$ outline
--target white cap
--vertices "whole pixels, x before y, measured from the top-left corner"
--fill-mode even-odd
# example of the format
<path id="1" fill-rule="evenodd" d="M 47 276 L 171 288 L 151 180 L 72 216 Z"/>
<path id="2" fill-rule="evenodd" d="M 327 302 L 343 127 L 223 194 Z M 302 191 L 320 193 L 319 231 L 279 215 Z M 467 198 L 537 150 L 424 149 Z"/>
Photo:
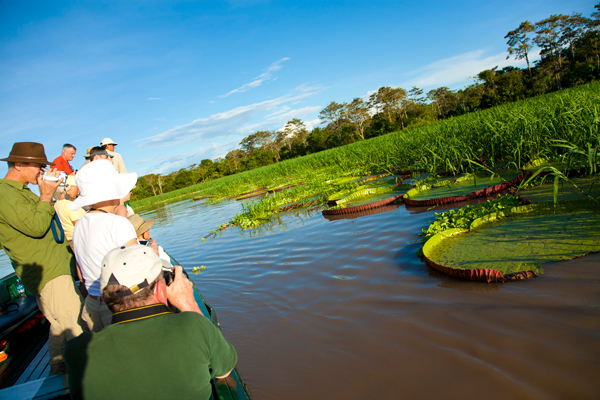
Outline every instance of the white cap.
<path id="1" fill-rule="evenodd" d="M 103 257 L 100 276 L 100 287 L 102 291 L 107 285 L 121 285 L 129 287 L 132 294 L 145 287 L 151 283 L 163 273 L 163 269 L 171 270 L 171 265 L 167 266 L 165 261 L 160 259 L 152 248 L 136 244 L 135 245 L 121 246 L 112 250 Z"/>
<path id="2" fill-rule="evenodd" d="M 119 144 L 115 142 L 111 139 L 107 137 L 106 137 L 101 141 L 100 145 L 103 146 L 110 144 L 118 145 Z"/>
<path id="3" fill-rule="evenodd" d="M 87 205 L 90 205 L 104 201 L 120 199 L 126 196 L 133 188 L 137 181 L 137 173 L 129 173 L 119 174 L 109 160 L 101 159 L 89 163 L 82 167 L 76 175 L 75 180 L 81 195 L 68 207 L 73 211 Z"/>

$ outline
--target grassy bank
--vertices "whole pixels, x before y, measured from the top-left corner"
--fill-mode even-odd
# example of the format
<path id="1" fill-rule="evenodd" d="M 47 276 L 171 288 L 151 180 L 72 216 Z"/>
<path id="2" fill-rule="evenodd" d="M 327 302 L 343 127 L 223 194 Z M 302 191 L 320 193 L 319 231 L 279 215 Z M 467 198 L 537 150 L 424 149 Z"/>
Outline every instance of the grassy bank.
<path id="1" fill-rule="evenodd" d="M 569 150 L 561 146 L 566 143 L 579 149 L 586 149 L 595 155 L 600 142 L 600 82 L 586 85 L 445 120 L 422 127 L 409 129 L 275 164 L 131 203 L 134 208 L 197 192 L 203 195 L 230 196 L 262 186 L 271 187 L 289 180 L 304 181 L 321 180 L 361 170 L 385 170 L 399 165 L 414 169 L 423 169 L 434 173 L 472 171 L 481 165 L 491 169 L 502 168 L 519 169 L 534 160 L 542 159 L 554 160 L 564 155 Z"/>

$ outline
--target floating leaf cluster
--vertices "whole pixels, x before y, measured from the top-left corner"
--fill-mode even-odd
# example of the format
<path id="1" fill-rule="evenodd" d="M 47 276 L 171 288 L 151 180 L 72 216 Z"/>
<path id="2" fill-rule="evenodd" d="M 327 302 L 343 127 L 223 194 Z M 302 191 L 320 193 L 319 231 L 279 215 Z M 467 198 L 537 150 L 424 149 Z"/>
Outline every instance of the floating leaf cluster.
<path id="1" fill-rule="evenodd" d="M 469 229 L 472 222 L 476 219 L 484 216 L 490 214 L 517 206 L 522 205 L 521 201 L 514 195 L 509 194 L 502 195 L 493 200 L 489 200 L 484 203 L 473 205 L 468 205 L 458 209 L 454 209 L 440 213 L 435 213 L 436 219 L 427 229 L 423 229 L 421 234 L 422 238 L 422 243 L 424 243 L 436 233 L 455 228 Z"/>

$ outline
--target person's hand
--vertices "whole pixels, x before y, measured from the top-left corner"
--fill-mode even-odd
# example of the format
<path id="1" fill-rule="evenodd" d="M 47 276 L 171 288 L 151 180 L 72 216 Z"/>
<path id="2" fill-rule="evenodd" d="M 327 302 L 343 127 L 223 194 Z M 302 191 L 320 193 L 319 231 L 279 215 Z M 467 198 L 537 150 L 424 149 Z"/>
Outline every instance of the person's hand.
<path id="1" fill-rule="evenodd" d="M 40 200 L 50 203 L 53 195 L 56 190 L 62 181 L 62 179 L 58 181 L 48 181 L 43 179 L 43 174 L 39 174 L 37 178 L 38 185 L 40 193 Z M 59 172 L 54 168 L 49 169 L 46 175 L 50 175 L 55 177 L 59 177 Z"/>
<path id="2" fill-rule="evenodd" d="M 156 240 L 152 239 L 150 239 L 149 238 L 148 243 L 149 241 L 148 246 L 154 250 L 157 255 L 158 256 L 160 257 L 159 251 L 159 247 L 157 244 Z"/>
<path id="3" fill-rule="evenodd" d="M 167 298 L 170 304 L 174 306 L 183 312 L 187 311 L 196 312 L 202 314 L 194 298 L 193 283 L 187 279 L 187 278 L 183 273 L 181 265 L 173 267 L 175 277 L 171 285 L 167 286 Z"/>

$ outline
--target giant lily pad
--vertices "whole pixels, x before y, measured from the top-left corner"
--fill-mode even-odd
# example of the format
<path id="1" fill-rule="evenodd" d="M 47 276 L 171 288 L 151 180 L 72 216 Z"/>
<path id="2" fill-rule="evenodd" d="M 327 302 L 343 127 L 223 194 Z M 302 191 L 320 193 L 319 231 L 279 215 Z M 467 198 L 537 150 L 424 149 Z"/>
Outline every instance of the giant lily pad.
<path id="1" fill-rule="evenodd" d="M 411 190 L 405 195 L 403 199 L 406 204 L 417 206 L 430 206 L 458 202 L 489 195 L 506 189 L 521 181 L 525 175 L 514 172 L 508 172 L 498 175 L 486 175 L 482 173 L 466 175 L 453 181 L 445 181 L 437 183 L 433 187 L 423 186 L 417 187 Z"/>
<path id="2" fill-rule="evenodd" d="M 554 185 L 551 179 L 549 179 L 551 183 L 547 183 L 520 191 L 518 194 L 532 203 L 554 202 Z M 595 198 L 600 197 L 600 175 L 572 178 L 571 179 L 572 182 L 585 192 Z M 561 180 L 558 186 L 557 197 L 557 201 L 574 200 L 582 200 L 589 198 L 574 186 L 568 182 Z"/>
<path id="3" fill-rule="evenodd" d="M 362 188 L 336 202 L 341 208 L 322 210 L 324 215 L 346 214 L 359 211 L 363 211 L 389 204 L 394 201 L 400 199 L 410 187 L 409 185 L 395 184 L 369 188 Z"/>
<path id="4" fill-rule="evenodd" d="M 540 265 L 545 262 L 571 259 L 593 252 L 600 251 L 600 207 L 592 201 L 573 201 L 554 204 L 548 203 L 516 207 L 509 211 L 504 211 L 475 220 L 472 224 L 470 230 L 453 229 L 442 232 L 430 238 L 422 249 L 428 265 L 450 275 L 474 280 L 497 281 L 513 280 L 537 275 L 542 272 Z"/>

